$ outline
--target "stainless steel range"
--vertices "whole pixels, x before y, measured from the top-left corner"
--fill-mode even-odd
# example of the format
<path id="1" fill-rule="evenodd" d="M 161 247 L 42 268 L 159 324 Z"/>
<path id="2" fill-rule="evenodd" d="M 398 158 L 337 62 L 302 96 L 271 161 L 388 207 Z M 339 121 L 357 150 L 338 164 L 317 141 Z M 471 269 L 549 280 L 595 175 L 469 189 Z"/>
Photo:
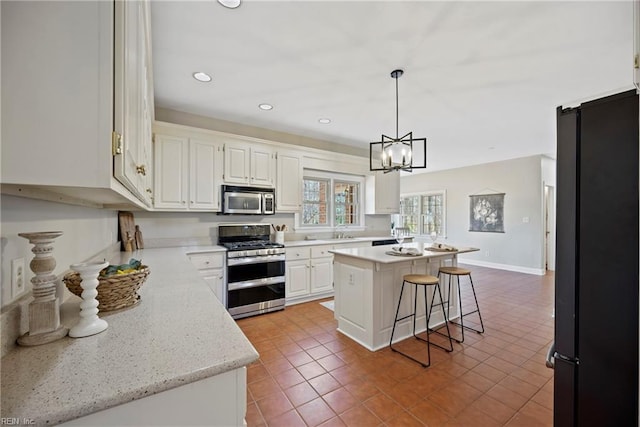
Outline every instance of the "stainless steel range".
<path id="1" fill-rule="evenodd" d="M 284 309 L 285 301 L 285 252 L 284 245 L 276 243 L 270 241 L 270 224 L 231 224 L 218 226 L 218 243 L 227 248 L 227 308 L 232 317 L 236 319 Z"/>

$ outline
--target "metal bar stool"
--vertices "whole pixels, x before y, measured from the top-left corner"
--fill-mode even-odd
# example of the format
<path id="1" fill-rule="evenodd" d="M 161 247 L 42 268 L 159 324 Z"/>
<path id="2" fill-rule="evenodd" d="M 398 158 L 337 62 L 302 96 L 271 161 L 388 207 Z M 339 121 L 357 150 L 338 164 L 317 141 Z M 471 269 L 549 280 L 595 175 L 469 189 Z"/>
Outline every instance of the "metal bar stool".
<path id="1" fill-rule="evenodd" d="M 448 285 L 447 316 L 449 315 L 452 280 L 454 276 L 457 278 L 458 292 L 458 299 L 460 318 L 460 323 L 450 320 L 449 322 L 461 327 L 461 340 L 454 338 L 457 343 L 464 343 L 464 330 L 466 329 L 474 331 L 478 333 L 484 333 L 484 326 L 473 282 L 471 276 L 471 271 L 467 269 L 450 266 L 444 266 L 439 268 L 438 277 L 439 278 L 441 274 L 446 274 L 449 276 Z M 463 314 L 460 281 L 460 276 L 468 276 L 475 303 L 475 310 Z M 480 322 L 481 330 L 475 329 L 469 326 L 464 325 L 464 317 L 478 312 Z"/>
<path id="2" fill-rule="evenodd" d="M 396 312 L 390 340 L 390 349 L 420 364 L 425 368 L 430 366 L 430 346 L 433 345 L 449 352 L 453 351 L 453 344 L 449 329 L 447 315 L 445 308 L 445 302 L 443 299 L 439 283 L 439 278 L 434 276 L 419 274 L 408 274 L 403 276 L 403 282 Z M 417 339 L 427 343 L 427 365 L 411 356 L 392 347 L 394 334 L 397 323 L 412 316 L 413 318 L 413 336 Z M 426 316 L 426 340 L 416 335 L 416 313 L 418 293 L 418 285 L 423 288 Z M 417 287 L 414 296 L 414 302 L 413 313 L 398 319 L 405 284 L 413 284 Z M 447 330 L 447 334 L 442 333 L 429 327 L 430 318 L 433 311 L 435 296 L 435 291 L 437 291 L 440 301 L 436 306 L 440 304 L 444 319 L 444 324 Z M 449 348 L 444 347 L 430 341 L 429 337 L 431 333 L 437 333 L 449 339 Z M 435 286 L 430 305 L 427 305 L 427 286 Z"/>

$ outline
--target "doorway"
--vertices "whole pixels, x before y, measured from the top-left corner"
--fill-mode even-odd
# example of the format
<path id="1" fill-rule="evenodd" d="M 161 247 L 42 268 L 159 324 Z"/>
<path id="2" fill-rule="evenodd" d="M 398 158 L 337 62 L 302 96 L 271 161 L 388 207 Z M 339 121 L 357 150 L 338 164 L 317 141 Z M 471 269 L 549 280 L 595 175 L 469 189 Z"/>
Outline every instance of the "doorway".
<path id="1" fill-rule="evenodd" d="M 556 205 L 555 186 L 545 185 L 544 190 L 544 263 L 546 271 L 555 271 L 555 252 L 556 228 L 555 224 L 556 214 Z"/>

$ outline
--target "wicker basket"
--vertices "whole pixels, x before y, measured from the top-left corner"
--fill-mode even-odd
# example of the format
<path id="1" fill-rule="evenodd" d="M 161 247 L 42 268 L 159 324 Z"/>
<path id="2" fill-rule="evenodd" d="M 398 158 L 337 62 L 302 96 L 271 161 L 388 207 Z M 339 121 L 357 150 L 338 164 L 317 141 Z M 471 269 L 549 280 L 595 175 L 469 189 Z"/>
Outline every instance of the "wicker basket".
<path id="1" fill-rule="evenodd" d="M 99 284 L 97 287 L 98 294 L 96 298 L 99 303 L 98 309 L 102 312 L 111 311 L 126 308 L 135 305 L 140 301 L 140 297 L 137 292 L 146 279 L 150 272 L 149 267 L 143 265 L 140 270 L 130 273 L 105 277 L 99 277 Z M 76 272 L 70 272 L 65 275 L 63 280 L 69 291 L 78 296 L 81 296 L 82 291 L 80 274 Z"/>

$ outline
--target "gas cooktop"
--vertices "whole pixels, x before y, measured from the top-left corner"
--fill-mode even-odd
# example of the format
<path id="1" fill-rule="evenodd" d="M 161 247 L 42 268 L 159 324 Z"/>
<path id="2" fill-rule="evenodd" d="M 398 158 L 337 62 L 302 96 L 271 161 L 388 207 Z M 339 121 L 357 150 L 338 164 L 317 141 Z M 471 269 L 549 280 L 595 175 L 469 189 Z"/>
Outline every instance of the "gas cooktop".
<path id="1" fill-rule="evenodd" d="M 230 251 L 250 250 L 257 249 L 282 248 L 285 245 L 269 241 L 263 240 L 252 240 L 248 241 L 228 242 L 220 243 Z"/>

